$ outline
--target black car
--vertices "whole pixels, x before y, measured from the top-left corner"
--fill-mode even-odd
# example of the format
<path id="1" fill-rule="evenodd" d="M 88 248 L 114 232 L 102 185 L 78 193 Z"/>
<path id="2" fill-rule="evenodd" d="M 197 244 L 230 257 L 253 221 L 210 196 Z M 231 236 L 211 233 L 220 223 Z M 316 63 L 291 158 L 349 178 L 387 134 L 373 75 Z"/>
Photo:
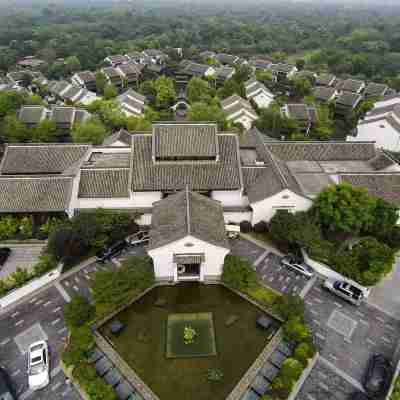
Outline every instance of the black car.
<path id="1" fill-rule="evenodd" d="M 379 354 L 375 354 L 370 358 L 368 366 L 367 371 L 364 378 L 363 385 L 366 391 L 369 396 L 383 396 L 389 388 L 392 372 L 391 364 L 383 355 Z"/>
<path id="2" fill-rule="evenodd" d="M 12 388 L 10 380 L 4 368 L 0 366 L 0 399 L 3 400 L 16 400 L 15 394 L 13 388 Z"/>
<path id="3" fill-rule="evenodd" d="M 122 240 L 115 243 L 109 247 L 96 253 L 96 258 L 97 262 L 103 263 L 104 262 L 111 259 L 111 258 L 119 255 L 128 247 L 128 243 L 124 240 Z"/>
<path id="4" fill-rule="evenodd" d="M 11 254 L 11 250 L 12 249 L 3 247 L 4 248 L 0 248 L 0 266 L 3 266 L 7 260 L 10 254 Z"/>

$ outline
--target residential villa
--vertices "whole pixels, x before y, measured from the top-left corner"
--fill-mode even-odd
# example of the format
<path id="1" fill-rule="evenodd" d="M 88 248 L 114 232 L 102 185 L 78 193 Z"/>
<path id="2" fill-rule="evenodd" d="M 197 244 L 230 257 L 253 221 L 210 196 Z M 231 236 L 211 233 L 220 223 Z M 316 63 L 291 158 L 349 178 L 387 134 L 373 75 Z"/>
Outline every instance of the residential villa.
<path id="1" fill-rule="evenodd" d="M 228 121 L 231 121 L 237 124 L 241 124 L 246 130 L 250 129 L 254 121 L 258 119 L 258 116 L 248 101 L 235 94 L 221 101 L 221 105 L 224 112 Z"/>
<path id="2" fill-rule="evenodd" d="M 274 98 L 273 94 L 270 90 L 265 87 L 265 85 L 258 81 L 253 77 L 244 83 L 246 94 L 246 98 L 254 102 L 258 108 L 268 108 L 272 102 Z"/>

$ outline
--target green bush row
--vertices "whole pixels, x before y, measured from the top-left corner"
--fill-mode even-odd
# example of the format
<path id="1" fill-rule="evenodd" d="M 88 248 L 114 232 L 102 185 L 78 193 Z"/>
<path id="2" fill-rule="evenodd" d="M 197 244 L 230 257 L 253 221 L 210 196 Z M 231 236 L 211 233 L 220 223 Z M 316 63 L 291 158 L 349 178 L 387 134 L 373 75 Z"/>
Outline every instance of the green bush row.
<path id="1" fill-rule="evenodd" d="M 47 254 L 44 254 L 39 257 L 39 260 L 31 272 L 26 269 L 18 267 L 16 271 L 11 274 L 6 278 L 0 280 L 0 297 L 4 296 L 9 293 L 9 292 L 22 286 L 31 280 L 39 277 L 43 275 L 47 272 L 57 267 L 57 263 L 54 258 Z"/>

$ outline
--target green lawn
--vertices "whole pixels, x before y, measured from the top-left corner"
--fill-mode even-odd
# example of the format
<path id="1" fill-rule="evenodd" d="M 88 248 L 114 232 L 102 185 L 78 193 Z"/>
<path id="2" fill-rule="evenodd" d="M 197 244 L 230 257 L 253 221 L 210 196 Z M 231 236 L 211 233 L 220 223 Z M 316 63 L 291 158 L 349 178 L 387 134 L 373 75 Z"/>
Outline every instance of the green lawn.
<path id="1" fill-rule="evenodd" d="M 100 329 L 112 342 L 119 353 L 136 372 L 162 400 L 220 400 L 225 399 L 262 350 L 267 343 L 270 332 L 265 332 L 256 327 L 256 320 L 261 311 L 225 287 L 218 285 L 180 284 L 182 285 L 158 287 L 154 289 L 137 302 L 119 314 L 116 318 L 128 326 L 117 338 L 109 334 L 109 323 Z M 167 321 L 170 316 L 178 313 L 211 313 L 215 337 L 216 355 L 172 358 L 166 358 L 167 338 Z M 224 374 L 222 382 L 208 382 L 207 371 L 211 368 L 219 368 Z M 238 320 L 228 327 L 227 320 L 234 315 Z M 199 335 L 205 330 L 198 328 Z"/>

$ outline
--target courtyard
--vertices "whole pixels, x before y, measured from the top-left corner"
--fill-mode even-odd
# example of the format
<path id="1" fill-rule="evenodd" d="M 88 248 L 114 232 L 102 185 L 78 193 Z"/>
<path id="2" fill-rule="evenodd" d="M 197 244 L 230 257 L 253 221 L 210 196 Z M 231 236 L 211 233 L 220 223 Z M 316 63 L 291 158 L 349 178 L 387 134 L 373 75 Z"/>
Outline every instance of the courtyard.
<path id="1" fill-rule="evenodd" d="M 111 342 L 116 350 L 161 400 L 180 399 L 213 400 L 221 400 L 226 398 L 270 340 L 279 326 L 278 321 L 274 321 L 272 329 L 262 330 L 256 326 L 256 320 L 262 314 L 261 310 L 225 287 L 218 285 L 183 284 L 175 286 L 164 286 L 155 288 L 115 317 L 127 327 L 117 336 L 111 334 L 110 327 L 113 320 L 108 321 L 99 331 Z M 217 371 L 223 374 L 220 380 L 212 381 L 207 378 L 210 371 Z"/>

